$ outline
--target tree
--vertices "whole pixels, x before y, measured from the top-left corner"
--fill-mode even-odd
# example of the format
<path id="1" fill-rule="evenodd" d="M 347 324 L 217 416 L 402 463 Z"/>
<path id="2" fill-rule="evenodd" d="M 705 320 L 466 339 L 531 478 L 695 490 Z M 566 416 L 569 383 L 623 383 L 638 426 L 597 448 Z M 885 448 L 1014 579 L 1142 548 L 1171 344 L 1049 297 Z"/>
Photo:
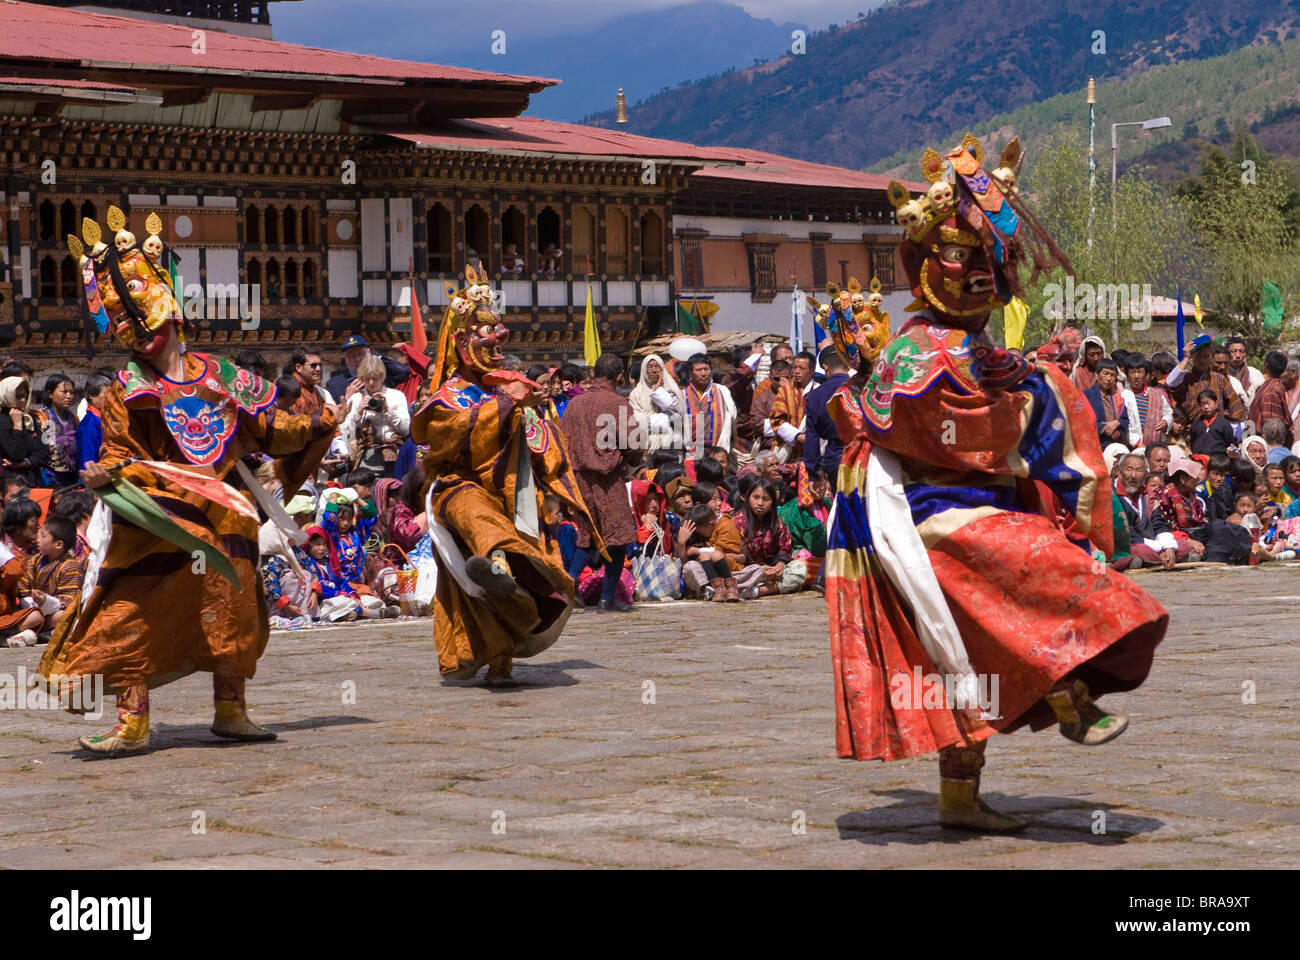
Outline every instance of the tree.
<path id="1" fill-rule="evenodd" d="M 1239 130 L 1227 155 L 1212 144 L 1203 151 L 1200 175 L 1184 182 L 1177 191 L 1186 204 L 1208 283 L 1206 300 L 1213 308 L 1217 327 L 1242 336 L 1255 356 L 1276 345 L 1288 330 L 1263 330 L 1261 312 L 1262 281 L 1266 278 L 1280 285 L 1285 297 L 1285 317 L 1294 317 L 1300 308 L 1300 175 L 1293 164 L 1260 150 L 1246 131 Z"/>
<path id="2" fill-rule="evenodd" d="M 1194 279 L 1190 256 L 1192 240 L 1184 204 L 1141 168 L 1131 168 L 1119 180 L 1115 194 L 1114 223 L 1112 227 L 1111 184 L 1100 169 L 1092 202 L 1089 196 L 1089 172 L 1085 142 L 1075 135 L 1062 133 L 1053 138 L 1042 153 L 1028 158 L 1020 187 L 1030 208 L 1070 261 L 1074 270 L 1074 285 L 1142 287 L 1149 285 L 1153 294 L 1173 293 L 1177 279 L 1185 284 Z M 1135 343 L 1140 337 L 1133 329 L 1135 321 L 1112 316 L 1064 321 L 1043 315 L 1050 296 L 1044 289 L 1051 283 L 1065 288 L 1066 272 L 1059 267 L 1027 289 L 1029 312 L 1025 336 L 1025 348 L 1037 347 L 1067 322 L 1103 337 L 1110 349 Z"/>

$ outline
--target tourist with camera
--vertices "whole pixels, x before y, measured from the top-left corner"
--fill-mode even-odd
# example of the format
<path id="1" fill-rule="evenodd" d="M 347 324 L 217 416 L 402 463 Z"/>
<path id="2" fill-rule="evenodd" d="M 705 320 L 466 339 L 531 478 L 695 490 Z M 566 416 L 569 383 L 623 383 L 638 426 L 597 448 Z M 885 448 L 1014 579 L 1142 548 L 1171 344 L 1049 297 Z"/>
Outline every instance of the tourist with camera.
<path id="1" fill-rule="evenodd" d="M 380 477 L 392 476 L 394 463 L 399 449 L 409 434 L 409 410 L 405 396 L 398 390 L 385 386 L 385 367 L 380 357 L 369 355 L 359 363 L 357 380 L 347 388 L 347 413 L 340 432 L 348 444 L 353 469 L 365 469 Z"/>

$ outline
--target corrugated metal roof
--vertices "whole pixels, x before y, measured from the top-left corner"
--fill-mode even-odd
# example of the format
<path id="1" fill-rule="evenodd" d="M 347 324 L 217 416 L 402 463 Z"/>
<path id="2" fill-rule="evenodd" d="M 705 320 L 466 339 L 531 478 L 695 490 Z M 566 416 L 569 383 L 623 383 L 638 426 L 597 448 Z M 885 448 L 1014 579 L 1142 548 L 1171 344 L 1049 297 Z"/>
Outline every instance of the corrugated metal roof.
<path id="1" fill-rule="evenodd" d="M 698 160 L 737 163 L 743 162 L 743 151 L 727 148 L 701 147 L 680 142 L 640 136 L 594 127 L 551 121 L 535 117 L 519 117 L 510 119 L 484 119 L 460 121 L 448 124 L 445 129 L 432 133 L 391 132 L 391 136 L 422 146 L 436 148 L 558 155 Z"/>
<path id="2" fill-rule="evenodd" d="M 87 89 L 124 92 L 135 92 L 135 87 L 91 81 L 87 81 L 9 76 L 0 76 L 0 85 L 40 87 L 75 89 Z"/>
<path id="3" fill-rule="evenodd" d="M 551 86 L 557 81 L 332 51 L 212 30 L 204 32 L 205 54 L 194 53 L 193 27 L 89 13 L 75 10 L 7 0 L 0 2 L 0 67 L 7 58 L 71 62 L 107 68 L 171 70 L 183 72 L 229 72 L 268 75 L 281 74 L 321 77 L 340 77 L 399 82 L 416 81 L 460 81 L 510 87 Z"/>
<path id="4" fill-rule="evenodd" d="M 739 150 L 746 160 L 742 167 L 704 167 L 693 174 L 695 178 L 757 182 L 782 185 L 884 191 L 893 177 L 811 162 L 755 150 Z M 912 192 L 924 192 L 928 184 L 905 181 L 899 181 Z"/>
<path id="5" fill-rule="evenodd" d="M 850 190 L 885 191 L 891 177 L 815 163 L 744 148 L 699 146 L 682 142 L 640 136 L 609 129 L 550 121 L 533 116 L 508 119 L 487 119 L 456 121 L 437 133 L 392 132 L 388 135 L 425 147 L 498 153 L 535 153 L 545 155 L 679 159 L 707 164 L 693 173 L 693 177 Z M 926 184 L 903 182 L 912 191 L 924 192 Z"/>

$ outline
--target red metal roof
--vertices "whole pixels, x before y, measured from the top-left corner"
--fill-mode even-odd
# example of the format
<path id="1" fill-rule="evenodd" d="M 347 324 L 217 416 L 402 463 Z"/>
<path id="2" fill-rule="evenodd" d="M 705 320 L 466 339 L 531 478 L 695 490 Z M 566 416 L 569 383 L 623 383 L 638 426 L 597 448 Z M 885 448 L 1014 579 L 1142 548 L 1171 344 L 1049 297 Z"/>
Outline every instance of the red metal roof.
<path id="1" fill-rule="evenodd" d="M 725 167 L 707 166 L 693 173 L 694 178 L 732 180 L 811 187 L 884 191 L 893 178 L 852 169 L 826 165 L 759 151 L 741 149 L 736 151 L 743 156 L 745 163 L 739 167 Z M 899 181 L 912 192 L 924 192 L 928 185 L 914 182 Z"/>
<path id="2" fill-rule="evenodd" d="M 494 152 L 511 151 L 546 154 L 637 157 L 740 163 L 743 151 L 727 148 L 702 147 L 675 141 L 639 136 L 601 128 L 552 121 L 534 117 L 518 117 L 507 119 L 480 119 L 455 122 L 435 133 L 394 132 L 390 135 L 421 146 Z"/>
<path id="3" fill-rule="evenodd" d="M 679 159 L 707 164 L 693 173 L 694 177 L 851 190 L 885 191 L 891 177 L 815 163 L 744 148 L 699 146 L 681 142 L 640 136 L 609 129 L 556 122 L 534 117 L 459 121 L 436 133 L 393 132 L 389 135 L 422 146 L 447 149 L 588 156 Z M 903 182 L 912 191 L 924 192 L 926 184 Z"/>
<path id="4" fill-rule="evenodd" d="M 341 77 L 393 82 L 424 81 L 476 82 L 507 87 L 552 85 L 557 81 L 346 53 L 209 30 L 204 34 L 205 54 L 194 53 L 193 27 L 89 13 L 72 9 L 5 0 L 0 3 L 0 69 L 7 58 L 69 62 L 109 69 L 120 68 L 249 74 L 289 74 L 319 77 Z"/>
<path id="5" fill-rule="evenodd" d="M 0 85 L 64 88 L 71 89 L 87 89 L 122 92 L 135 92 L 135 87 L 91 81 L 21 77 L 10 77 L 0 76 Z"/>

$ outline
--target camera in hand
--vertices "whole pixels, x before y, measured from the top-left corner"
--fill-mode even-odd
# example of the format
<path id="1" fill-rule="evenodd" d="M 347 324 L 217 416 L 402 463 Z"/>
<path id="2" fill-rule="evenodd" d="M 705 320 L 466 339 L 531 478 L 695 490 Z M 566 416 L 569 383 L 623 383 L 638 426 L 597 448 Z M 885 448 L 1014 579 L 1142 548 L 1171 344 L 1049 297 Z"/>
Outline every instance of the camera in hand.
<path id="1" fill-rule="evenodd" d="M 367 408 L 372 411 L 383 412 L 386 410 L 386 400 L 381 396 L 371 396 L 367 402 Z"/>

